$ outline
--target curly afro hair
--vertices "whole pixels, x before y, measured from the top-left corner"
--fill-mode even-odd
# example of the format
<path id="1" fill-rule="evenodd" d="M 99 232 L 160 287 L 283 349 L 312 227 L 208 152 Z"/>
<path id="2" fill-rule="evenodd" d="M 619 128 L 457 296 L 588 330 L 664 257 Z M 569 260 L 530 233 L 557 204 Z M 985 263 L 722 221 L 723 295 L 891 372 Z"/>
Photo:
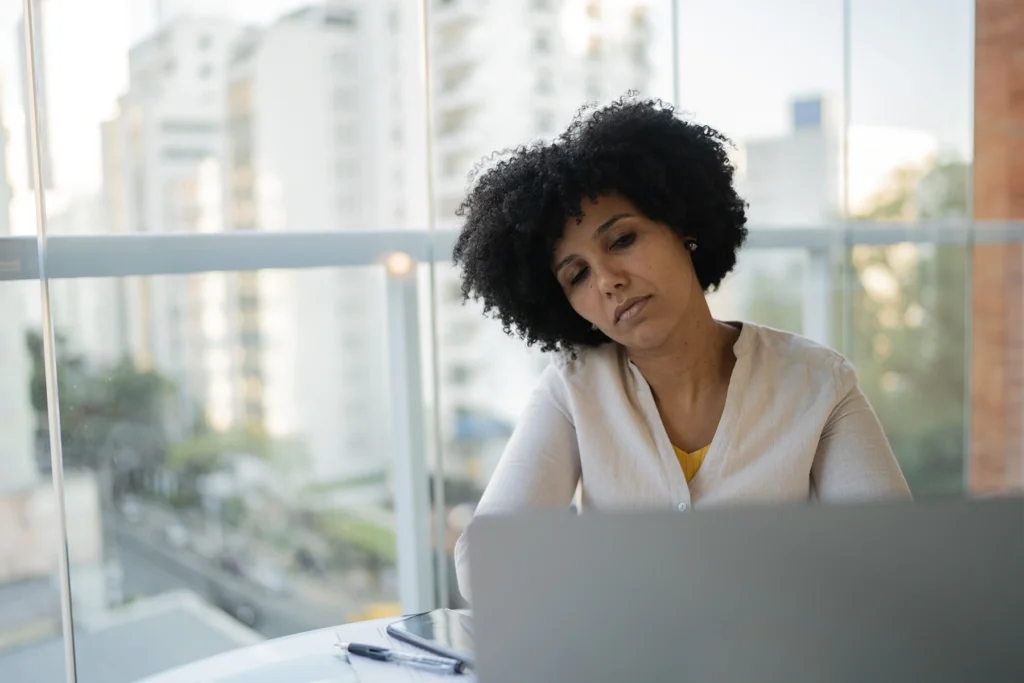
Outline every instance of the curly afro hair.
<path id="1" fill-rule="evenodd" d="M 611 341 L 573 310 L 550 267 L 550 257 L 568 219 L 582 220 L 582 201 L 615 192 L 631 201 L 644 216 L 669 226 L 680 238 L 696 240 L 700 248 L 692 254 L 696 276 L 704 292 L 716 288 L 736 264 L 737 252 L 747 236 L 745 204 L 733 187 L 734 168 L 726 154 L 730 141 L 716 130 L 684 120 L 669 105 L 655 100 L 640 100 L 628 96 L 605 107 L 580 112 L 566 131 L 550 143 L 538 143 L 496 153 L 456 213 L 465 220 L 453 250 L 454 263 L 461 268 L 464 299 L 482 300 L 485 312 L 501 320 L 505 331 L 545 350 L 575 353 L 580 348 L 600 345 Z"/>

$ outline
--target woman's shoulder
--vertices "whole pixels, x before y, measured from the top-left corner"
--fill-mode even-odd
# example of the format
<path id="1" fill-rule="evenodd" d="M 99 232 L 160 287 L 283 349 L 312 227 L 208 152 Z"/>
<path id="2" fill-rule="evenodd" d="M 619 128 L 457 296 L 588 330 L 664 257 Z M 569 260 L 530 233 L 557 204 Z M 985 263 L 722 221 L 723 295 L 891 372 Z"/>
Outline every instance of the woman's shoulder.
<path id="1" fill-rule="evenodd" d="M 615 379 L 622 355 L 617 345 L 607 344 L 602 346 L 579 349 L 573 354 L 557 352 L 546 354 L 549 361 L 535 385 L 532 401 L 540 401 L 557 408 L 571 420 L 580 396 L 607 396 L 610 389 L 614 393 L 618 383 Z"/>
<path id="2" fill-rule="evenodd" d="M 835 350 L 825 345 L 798 334 L 752 323 L 743 323 L 744 330 L 737 345 L 739 351 L 751 354 L 758 363 L 767 363 L 777 368 L 781 374 L 798 373 L 804 377 L 808 374 L 839 379 L 844 375 L 853 373 L 852 367 L 846 359 Z"/>
<path id="3" fill-rule="evenodd" d="M 577 349 L 574 353 L 562 352 L 551 354 L 551 363 L 548 370 L 558 375 L 563 381 L 572 381 L 581 377 L 613 371 L 619 367 L 623 360 L 623 353 L 621 347 L 613 343 L 608 343 L 599 346 Z"/>
<path id="4" fill-rule="evenodd" d="M 582 393 L 589 394 L 596 392 L 605 393 L 616 389 L 621 383 L 626 361 L 623 350 L 618 345 L 610 343 L 599 346 L 578 349 L 573 353 L 556 352 L 549 354 L 549 363 L 540 379 L 539 389 L 549 393 L 560 402 L 571 403 L 569 396 Z"/>

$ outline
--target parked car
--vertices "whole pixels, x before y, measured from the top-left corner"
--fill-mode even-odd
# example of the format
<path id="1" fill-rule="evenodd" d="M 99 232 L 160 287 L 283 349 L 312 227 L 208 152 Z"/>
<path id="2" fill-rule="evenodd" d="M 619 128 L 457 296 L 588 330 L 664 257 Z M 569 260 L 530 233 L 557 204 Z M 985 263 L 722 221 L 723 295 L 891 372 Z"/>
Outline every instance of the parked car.
<path id="1" fill-rule="evenodd" d="M 245 569 L 244 574 L 251 582 L 272 593 L 280 595 L 286 594 L 290 592 L 290 587 L 284 572 L 268 563 L 257 563 L 252 566 Z"/>
<path id="2" fill-rule="evenodd" d="M 139 522 L 142 517 L 142 507 L 137 501 L 131 498 L 127 498 L 121 504 L 120 509 L 123 517 L 128 521 L 134 524 Z"/>

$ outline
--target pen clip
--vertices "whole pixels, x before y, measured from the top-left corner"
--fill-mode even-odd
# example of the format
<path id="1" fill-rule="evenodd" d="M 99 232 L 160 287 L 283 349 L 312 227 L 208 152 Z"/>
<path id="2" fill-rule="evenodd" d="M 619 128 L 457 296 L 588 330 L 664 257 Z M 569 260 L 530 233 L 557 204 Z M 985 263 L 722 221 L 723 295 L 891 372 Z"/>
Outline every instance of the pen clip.
<path id="1" fill-rule="evenodd" d="M 380 661 L 387 661 L 392 652 L 387 648 L 378 646 L 353 643 L 349 643 L 345 645 L 345 649 L 352 654 Z"/>

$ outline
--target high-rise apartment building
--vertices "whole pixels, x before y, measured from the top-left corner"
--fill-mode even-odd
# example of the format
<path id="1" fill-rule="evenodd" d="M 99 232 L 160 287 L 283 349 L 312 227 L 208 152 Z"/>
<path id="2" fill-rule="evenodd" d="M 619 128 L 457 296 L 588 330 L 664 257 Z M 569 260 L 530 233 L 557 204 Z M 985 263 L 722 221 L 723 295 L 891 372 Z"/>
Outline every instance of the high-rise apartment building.
<path id="1" fill-rule="evenodd" d="M 121 103 L 121 114 L 105 128 L 106 200 L 115 230 L 197 230 L 198 216 L 218 214 L 197 197 L 222 197 L 222 230 L 311 231 L 418 229 L 426 225 L 425 135 L 418 10 L 414 3 L 336 0 L 295 10 L 264 27 L 216 32 L 206 50 L 217 55 L 208 80 L 197 78 L 196 32 L 213 22 L 183 15 L 132 50 L 131 86 Z M 308 451 L 308 476 L 320 482 L 384 481 L 390 456 L 385 284 L 382 268 L 237 273 L 204 287 L 198 301 L 172 277 L 134 282 L 130 347 L 139 363 L 167 372 L 199 402 L 214 426 L 255 426 L 273 435 L 297 437 Z M 493 150 L 555 135 L 586 101 L 606 101 L 649 84 L 649 20 L 645 1 L 544 1 L 518 3 L 439 2 L 432 6 L 430 31 L 435 198 L 440 227 L 450 229 L 473 163 Z M 482 482 L 489 473 L 507 430 L 546 362 L 482 318 L 478 306 L 463 307 L 455 274 L 439 263 L 442 424 L 448 446 L 464 456 L 445 464 Z M 201 162 L 218 158 L 221 172 L 197 179 Z M 219 318 L 219 333 L 187 322 Z"/>
<path id="2" fill-rule="evenodd" d="M 110 232 L 136 233 L 197 232 L 201 230 L 200 169 L 207 160 L 219 160 L 224 152 L 225 126 L 226 76 L 228 53 L 240 29 L 226 18 L 179 16 L 133 47 L 129 55 L 129 89 L 118 101 L 118 115 L 104 124 L 102 130 L 105 211 Z M 123 284 L 127 351 L 139 367 L 155 369 L 173 381 L 178 390 L 177 428 L 183 431 L 196 422 L 209 390 L 203 379 L 208 340 L 199 327 L 201 319 L 197 314 L 204 294 L 196 278 L 166 276 L 149 278 L 125 278 Z"/>
<path id="3" fill-rule="evenodd" d="M 435 3 L 431 16 L 431 62 L 433 85 L 434 142 L 437 207 L 442 219 L 450 219 L 465 193 L 467 173 L 481 157 L 497 150 L 553 136 L 562 130 L 585 103 L 610 101 L 632 90 L 645 91 L 650 81 L 648 3 L 643 0 L 539 0 L 487 4 L 453 0 Z"/>
<path id="4" fill-rule="evenodd" d="M 796 99 L 791 103 L 790 130 L 785 136 L 745 142 L 744 173 L 740 174 L 738 185 L 739 192 L 749 203 L 748 222 L 757 227 L 796 227 L 819 226 L 833 222 L 848 211 L 855 216 L 868 210 L 873 196 L 893 181 L 892 174 L 899 169 L 924 168 L 938 156 L 938 142 L 931 133 L 909 129 L 851 123 L 846 129 L 848 157 L 844 170 L 842 125 L 831 99 L 820 95 Z"/>
<path id="5" fill-rule="evenodd" d="M 415 64 L 404 57 L 416 43 L 414 22 L 403 25 L 398 3 L 331 2 L 299 9 L 240 39 L 234 48 L 228 78 L 228 146 L 225 169 L 227 229 L 310 232 L 376 230 L 406 224 L 411 215 L 424 215 L 425 188 L 413 138 L 415 114 L 408 81 L 415 78 Z M 387 481 L 390 405 L 386 361 L 386 308 L 384 275 L 381 268 L 336 268 L 297 272 L 260 272 L 238 277 L 237 314 L 239 373 L 237 388 L 245 421 L 262 424 L 270 434 L 295 436 L 303 443 L 309 459 L 308 475 L 320 483 L 375 482 L 359 490 L 383 495 Z"/>
<path id="6" fill-rule="evenodd" d="M 485 4 L 453 0 L 435 3 L 431 14 L 431 60 L 433 91 L 434 171 L 437 210 L 441 227 L 456 227 L 454 212 L 466 194 L 469 173 L 477 162 L 496 150 L 553 137 L 567 125 L 580 107 L 589 102 L 605 103 L 632 90 L 647 92 L 651 78 L 649 47 L 652 30 L 647 2 L 640 0 L 536 0 Z M 479 305 L 462 305 L 458 278 L 452 269 L 440 264 L 438 296 L 441 359 L 441 414 L 447 453 L 445 469 L 483 484 L 488 479 L 507 437 L 507 426 L 512 424 L 547 362 L 538 352 L 526 350 L 522 342 L 505 336 L 497 322 L 484 320 Z"/>
<path id="7" fill-rule="evenodd" d="M 747 222 L 760 227 L 780 227 L 819 226 L 840 216 L 842 211 L 842 140 L 840 124 L 829 100 L 820 96 L 796 99 L 791 104 L 791 131 L 787 136 L 745 142 L 745 171 L 737 182 L 740 193 L 749 204 Z"/>

